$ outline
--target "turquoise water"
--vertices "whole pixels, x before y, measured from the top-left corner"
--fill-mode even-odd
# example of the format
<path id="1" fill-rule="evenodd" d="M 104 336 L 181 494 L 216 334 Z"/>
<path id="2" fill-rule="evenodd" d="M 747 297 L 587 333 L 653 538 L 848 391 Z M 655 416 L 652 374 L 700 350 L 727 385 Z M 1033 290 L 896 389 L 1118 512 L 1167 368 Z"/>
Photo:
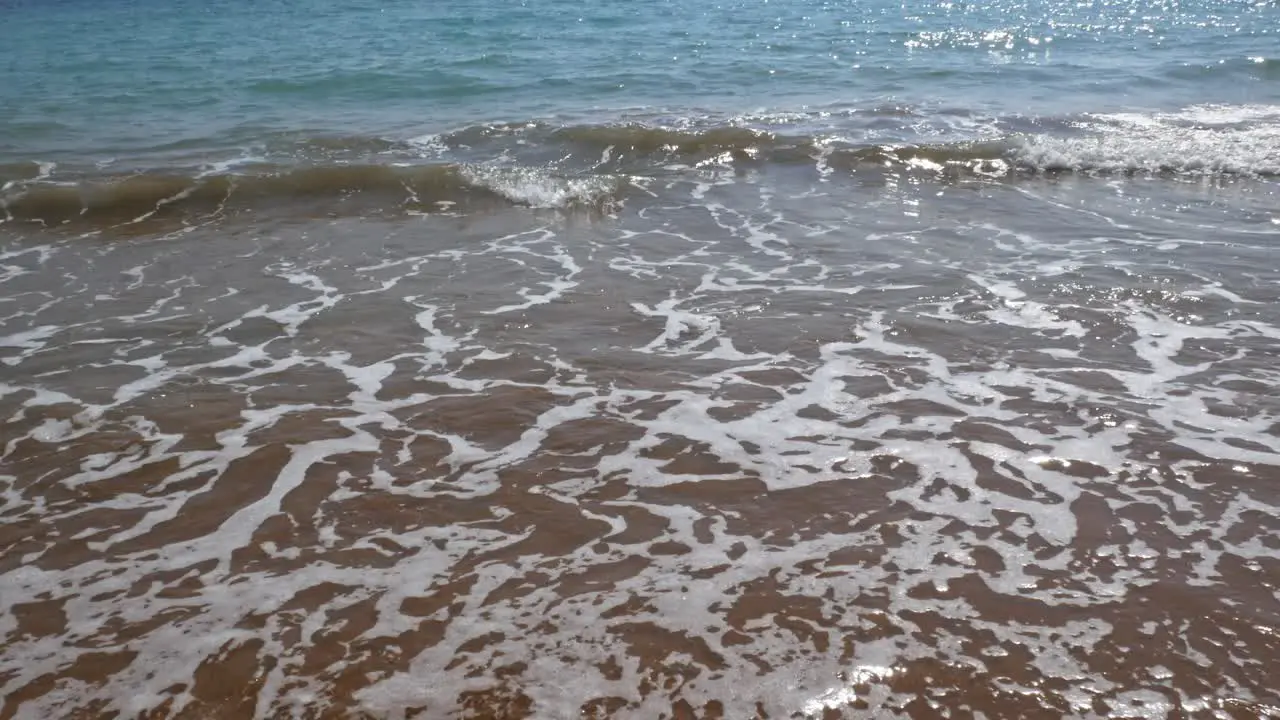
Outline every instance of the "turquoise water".
<path id="1" fill-rule="evenodd" d="M 225 3 L 61 0 L 0 5 L 0 162 L 118 163 L 122 166 L 294 154 L 301 138 L 405 140 L 487 124 L 538 121 L 556 125 L 603 125 L 636 121 L 649 126 L 763 124 L 799 132 L 839 131 L 908 142 L 936 136 L 953 139 L 1032 129 L 1036 118 L 1070 120 L 1084 113 L 1175 111 L 1192 106 L 1267 106 L 1280 102 L 1280 10 L 1275 3 L 1236 0 L 1071 2 L 1060 0 L 972 2 L 840 2 L 809 0 L 578 2 L 539 0 Z M 910 117 L 871 112 L 887 108 L 910 109 Z"/>

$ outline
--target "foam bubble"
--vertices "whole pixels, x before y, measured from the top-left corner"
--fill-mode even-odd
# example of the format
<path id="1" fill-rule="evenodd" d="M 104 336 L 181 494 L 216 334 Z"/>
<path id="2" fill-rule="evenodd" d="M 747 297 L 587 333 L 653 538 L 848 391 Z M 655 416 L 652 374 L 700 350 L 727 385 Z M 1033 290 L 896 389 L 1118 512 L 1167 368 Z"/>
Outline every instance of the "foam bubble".
<path id="1" fill-rule="evenodd" d="M 1177 113 L 1129 113 L 1096 115 L 1084 123 L 1086 134 L 1075 136 L 1038 135 L 1023 138 L 1016 150 L 1018 161 L 1036 169 L 1099 172 L 1168 172 L 1194 174 L 1280 175 L 1280 106 L 1241 106 L 1196 106 Z"/>
<path id="2" fill-rule="evenodd" d="M 621 185 L 621 180 L 610 176 L 559 177 L 539 169 L 471 166 L 464 169 L 462 174 L 470 182 L 493 191 L 514 202 L 537 208 L 562 208 L 577 205 L 593 206 L 610 201 Z"/>

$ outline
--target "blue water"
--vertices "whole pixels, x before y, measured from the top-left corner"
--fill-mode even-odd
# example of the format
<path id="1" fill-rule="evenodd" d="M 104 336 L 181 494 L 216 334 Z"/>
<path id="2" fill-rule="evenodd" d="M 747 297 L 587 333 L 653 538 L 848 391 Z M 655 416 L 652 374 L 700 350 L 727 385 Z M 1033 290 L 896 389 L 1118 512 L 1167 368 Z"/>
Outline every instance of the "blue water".
<path id="1" fill-rule="evenodd" d="M 409 138 L 492 123 L 538 121 L 558 125 L 636 122 L 658 126 L 691 122 L 730 124 L 754 117 L 831 124 L 860 110 L 904 106 L 920 117 L 1070 117 L 1083 113 L 1176 111 L 1191 106 L 1269 106 L 1280 102 L 1280 5 L 1252 0 L 1128 1 L 994 0 L 987 2 L 837 2 L 829 0 L 611 0 L 594 4 L 561 0 L 381 0 L 377 2 L 136 0 L 0 2 L 0 162 L 38 161 L 161 164 L 163 158 L 215 156 L 296 137 Z"/>

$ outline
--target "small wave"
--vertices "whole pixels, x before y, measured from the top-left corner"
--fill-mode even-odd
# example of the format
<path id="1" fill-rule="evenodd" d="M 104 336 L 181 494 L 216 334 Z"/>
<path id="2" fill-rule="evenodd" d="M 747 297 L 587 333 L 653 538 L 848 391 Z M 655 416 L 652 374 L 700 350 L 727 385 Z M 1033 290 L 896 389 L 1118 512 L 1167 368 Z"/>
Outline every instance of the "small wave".
<path id="1" fill-rule="evenodd" d="M 1165 73 L 1169 78 L 1201 81 L 1229 81 L 1233 78 L 1246 81 L 1250 79 L 1273 80 L 1280 77 L 1280 59 L 1258 55 L 1224 59 L 1209 63 L 1182 63 L 1169 67 Z"/>
<path id="2" fill-rule="evenodd" d="M 1020 165 L 1047 172 L 1066 171 L 1101 174 L 1134 173 L 1185 175 L 1201 175 L 1272 176 L 1280 174 L 1280 135 L 1274 132 L 1258 132 L 1227 137 L 1204 131 L 1190 131 L 1172 136 L 1099 136 L 1079 138 L 1030 138 L 1019 150 L 1016 157 Z"/>
<path id="3" fill-rule="evenodd" d="M 467 128 L 441 137 L 438 146 L 540 160 L 557 157 L 563 166 L 639 175 L 668 171 L 673 167 L 819 163 L 826 167 L 853 170 L 864 166 L 898 167 L 956 175 L 1007 176 L 1069 172 L 1092 174 L 1137 173 L 1260 176 L 1280 175 L 1280 106 L 1196 106 L 1177 113 L 1115 114 L 1040 119 L 1010 118 L 1001 128 L 986 124 L 970 133 L 955 132 L 929 142 L 887 142 L 861 139 L 857 129 L 827 134 L 785 133 L 785 127 L 761 128 L 731 124 L 702 128 L 653 126 L 635 123 L 554 127 L 539 123 L 515 123 Z"/>
<path id="4" fill-rule="evenodd" d="M 1134 172 L 1164 174 L 1274 176 L 1280 173 L 1280 107 L 1263 105 L 1217 106 L 1208 105 L 1191 107 L 1175 113 L 1126 113 L 1093 115 L 1082 124 L 1087 132 L 1079 136 L 1065 137 L 1047 135 L 1028 137 L 1019 145 L 1017 155 L 1022 164 L 1041 170 L 1065 170 L 1101 173 Z"/>
<path id="5" fill-rule="evenodd" d="M 685 155 L 707 153 L 744 152 L 763 147 L 771 147 L 779 144 L 779 138 L 770 132 L 741 127 L 720 127 L 703 130 L 679 130 L 638 125 L 571 126 L 557 131 L 552 136 L 561 141 L 599 148 L 610 147 L 648 154 L 661 152 Z"/>
<path id="6" fill-rule="evenodd" d="M 0 191 L 3 191 L 27 181 L 39 180 L 49 176 L 55 167 L 53 163 L 46 163 L 34 161 L 27 162 L 7 163 L 0 163 Z"/>
<path id="7" fill-rule="evenodd" d="M 246 85 L 247 90 L 256 94 L 294 96 L 304 99 L 328 96 L 337 93 L 373 99 L 386 97 L 380 93 L 389 89 L 402 88 L 414 82 L 416 78 L 409 75 L 371 70 L 350 72 L 319 72 L 288 77 L 272 77 L 253 80 Z"/>
<path id="8" fill-rule="evenodd" d="M 59 183 L 44 182 L 38 175 L 28 182 L 14 182 L 0 198 L 0 210 L 7 219 L 53 225 L 75 223 L 108 226 L 165 218 L 185 219 L 234 214 L 283 206 L 321 214 L 344 214 L 383 211 L 434 210 L 442 208 L 514 205 L 542 208 L 605 208 L 615 201 L 625 182 L 614 176 L 571 177 L 532 168 L 491 168 L 442 164 L 413 166 L 373 165 L 335 165 L 282 169 L 246 174 L 229 173 L 186 175 L 147 174 Z"/>
<path id="9" fill-rule="evenodd" d="M 591 185 L 577 175 L 605 173 L 644 176 L 680 168 L 752 164 L 821 164 L 852 169 L 862 165 L 902 165 L 924 170 L 938 164 L 951 173 L 974 169 L 988 176 L 994 164 L 1004 164 L 1009 175 L 1043 172 L 1275 175 L 1280 144 L 1280 105 L 1204 105 L 1169 113 L 1117 113 L 1035 118 L 975 116 L 963 110 L 880 107 L 830 120 L 831 110 L 817 111 L 829 125 L 816 128 L 813 112 L 729 117 L 685 119 L 653 124 L 642 122 L 562 125 L 536 120 L 482 124 L 400 140 L 356 136 L 290 137 L 282 156 L 280 147 L 268 148 L 267 156 L 318 164 L 445 163 L 476 168 L 495 164 L 553 168 L 574 179 L 579 188 Z"/>
<path id="10" fill-rule="evenodd" d="M 1280 177 L 1280 105 L 1203 106 L 1168 113 L 1111 113 L 1006 123 L 1003 129 L 984 128 L 975 139 L 910 143 L 869 141 L 855 129 L 836 133 L 789 133 L 731 124 L 700 128 L 673 128 L 632 123 L 556 126 L 541 121 L 486 125 L 404 141 L 348 136 L 294 139 L 317 154 L 349 152 L 361 160 L 306 157 L 304 165 L 261 159 L 203 163 L 195 169 L 84 177 L 32 161 L 0 165 L 0 218 L 56 225 L 79 223 L 107 226 L 159 219 L 219 216 L 283 206 L 319 216 L 451 209 L 456 212 L 512 205 L 539 208 L 610 208 L 633 179 L 745 166 L 811 166 L 823 173 L 873 170 L 922 173 L 941 179 L 978 178 L 1013 180 L 1045 174 L 1074 173 L 1088 175 L 1138 174 L 1237 177 Z"/>
<path id="11" fill-rule="evenodd" d="M 299 151 L 317 153 L 331 154 L 359 152 L 373 154 L 386 152 L 399 149 L 403 144 L 385 138 L 353 135 L 319 135 L 300 138 L 292 142 L 293 148 Z"/>
<path id="12" fill-rule="evenodd" d="M 1086 117 L 1102 125 L 1095 125 L 1095 129 L 1109 129 L 1146 128 L 1162 126 L 1183 127 L 1210 127 L 1227 130 L 1250 124 L 1268 126 L 1280 125 L 1280 106 L 1259 104 L 1231 105 L 1210 105 L 1191 106 L 1175 112 L 1147 113 L 1116 113 L 1094 114 Z"/>

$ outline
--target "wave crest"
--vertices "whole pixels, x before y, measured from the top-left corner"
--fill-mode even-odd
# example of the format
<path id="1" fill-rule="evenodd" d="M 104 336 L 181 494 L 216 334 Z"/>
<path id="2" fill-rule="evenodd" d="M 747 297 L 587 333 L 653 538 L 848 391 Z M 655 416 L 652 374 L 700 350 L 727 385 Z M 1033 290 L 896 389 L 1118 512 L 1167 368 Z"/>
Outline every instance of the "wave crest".
<path id="1" fill-rule="evenodd" d="M 649 174 L 677 167 L 750 164 L 820 164 L 853 170 L 863 166 L 907 167 L 916 170 L 1015 177 L 1038 173 L 1131 174 L 1141 173 L 1252 176 L 1280 175 L 1280 106 L 1197 106 L 1174 113 L 1091 115 L 1043 119 L 1009 118 L 981 125 L 981 132 L 899 139 L 879 137 L 877 132 L 785 133 L 786 127 L 765 129 L 734 123 L 702 127 L 666 127 L 632 123 L 555 127 L 540 123 L 515 123 L 467 128 L 442 137 L 444 144 L 456 150 L 542 160 L 552 158 L 566 166 L 637 175 Z"/>
<path id="2" fill-rule="evenodd" d="M 309 144 L 325 157 L 310 157 L 306 164 L 226 163 L 196 171 L 159 171 L 113 176 L 76 176 L 49 163 L 0 164 L 0 218 L 53 225 L 73 223 L 108 226 L 158 219 L 230 215 L 269 207 L 322 216 L 446 210 L 457 212 L 504 206 L 605 209 L 615 207 L 629 187 L 646 185 L 646 178 L 691 176 L 708 170 L 766 166 L 811 167 L 819 171 L 920 173 L 945 181 L 968 178 L 1010 181 L 1047 174 L 1260 177 L 1280 177 L 1280 106 L 1198 106 L 1171 113 L 1097 114 L 987 126 L 969 138 L 913 142 L 870 141 L 856 133 L 783 133 L 731 123 L 705 127 L 661 127 L 632 123 L 559 127 L 535 122 L 471 127 L 445 135 L 405 142 L 363 137 L 316 138 Z"/>
<path id="3" fill-rule="evenodd" d="M 319 214 L 397 210 L 437 210 L 441 208 L 516 205 L 543 208 L 606 208 L 616 201 L 625 181 L 613 176 L 572 177 L 532 168 L 485 168 L 446 164 L 409 166 L 381 165 L 332 165 L 270 170 L 246 174 L 145 174 L 71 182 L 52 182 L 39 178 L 31 182 L 13 181 L 0 199 L 0 209 L 7 219 L 53 225 L 80 223 L 109 226 L 159 218 L 214 216 L 283 205 Z"/>

